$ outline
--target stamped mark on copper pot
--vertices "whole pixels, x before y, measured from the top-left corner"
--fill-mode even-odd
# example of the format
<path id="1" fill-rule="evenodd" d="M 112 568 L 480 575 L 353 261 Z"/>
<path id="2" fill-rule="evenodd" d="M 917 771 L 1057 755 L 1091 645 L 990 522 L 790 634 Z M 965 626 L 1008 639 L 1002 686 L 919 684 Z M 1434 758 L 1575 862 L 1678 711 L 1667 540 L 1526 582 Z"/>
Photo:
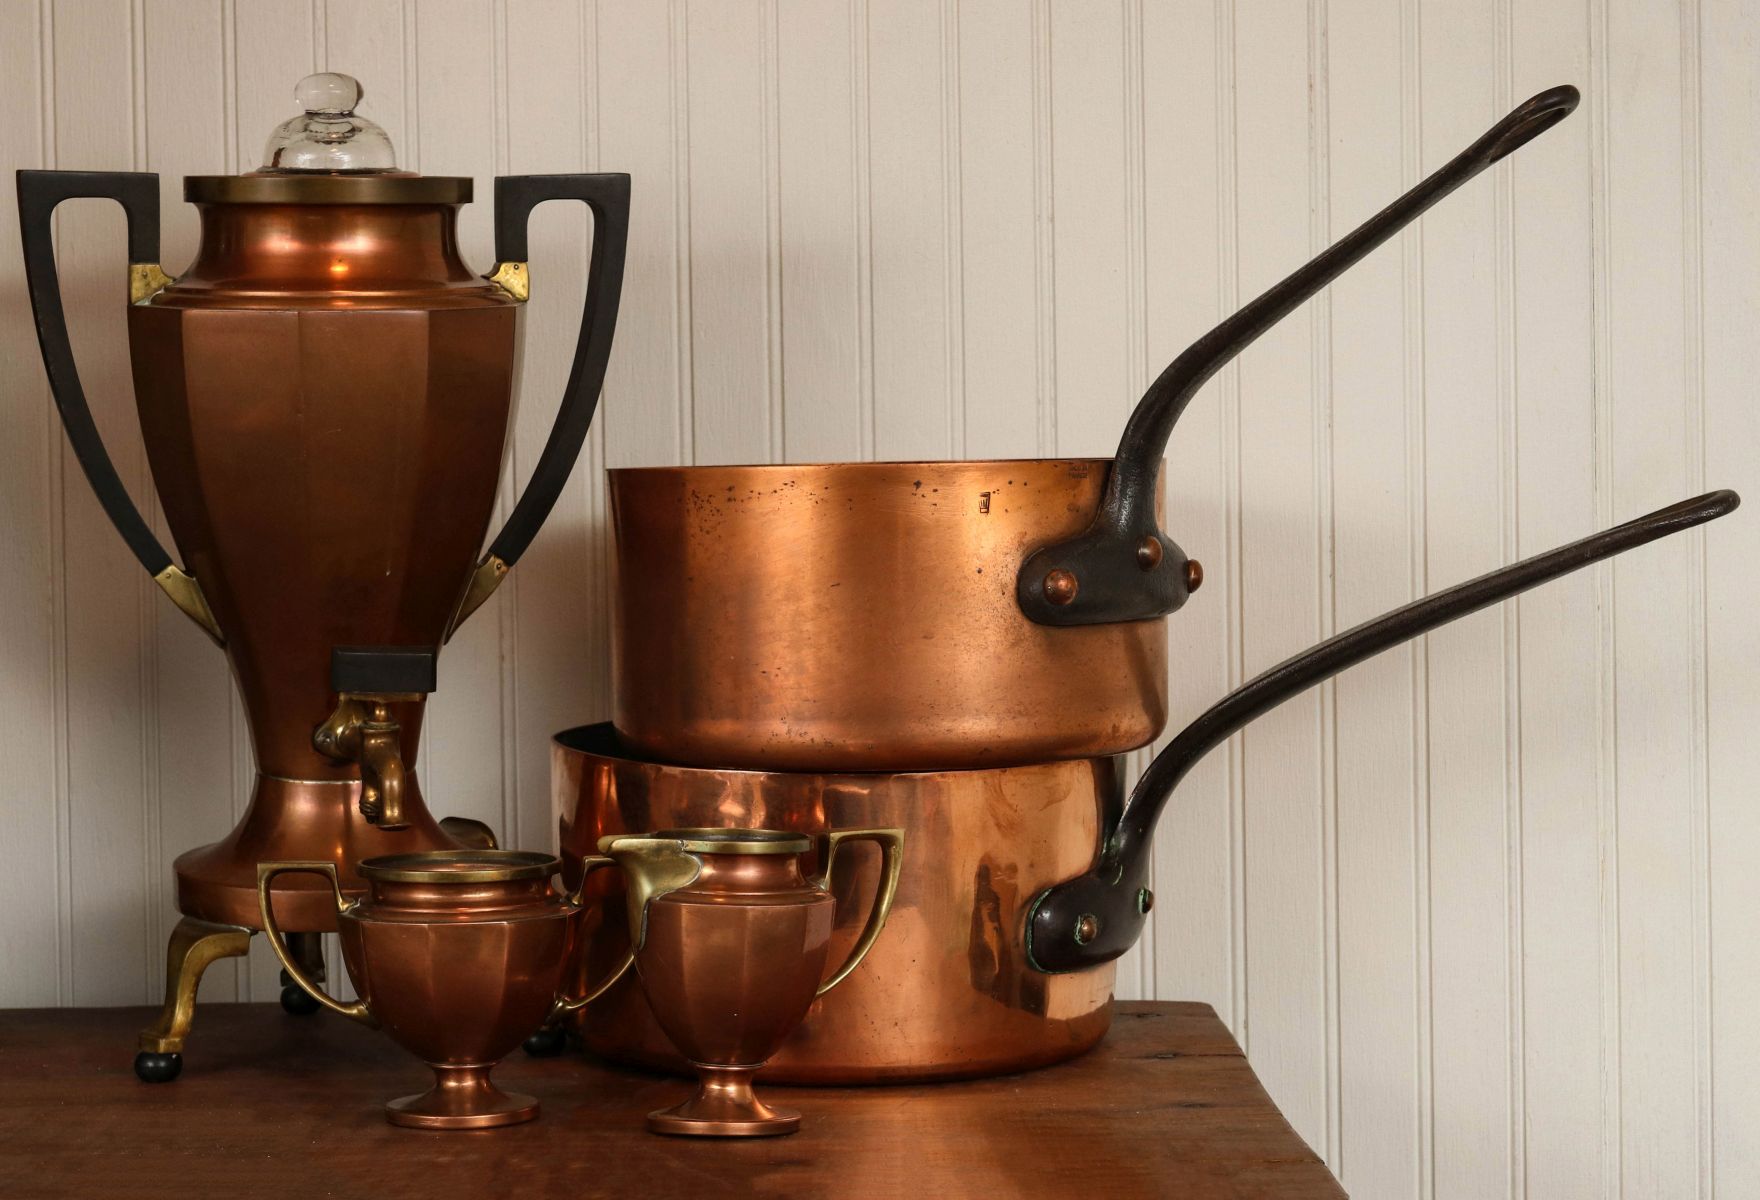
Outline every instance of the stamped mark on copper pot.
<path id="1" fill-rule="evenodd" d="M 988 491 L 980 493 L 978 510 L 980 514 L 988 514 L 990 511 L 992 493 Z"/>

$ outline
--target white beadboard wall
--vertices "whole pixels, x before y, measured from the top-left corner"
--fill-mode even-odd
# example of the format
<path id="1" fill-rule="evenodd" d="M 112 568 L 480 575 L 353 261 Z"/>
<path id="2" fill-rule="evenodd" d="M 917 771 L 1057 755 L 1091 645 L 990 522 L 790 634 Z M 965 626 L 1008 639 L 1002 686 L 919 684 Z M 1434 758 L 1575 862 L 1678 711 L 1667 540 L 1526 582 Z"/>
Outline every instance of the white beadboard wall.
<path id="1" fill-rule="evenodd" d="M 630 269 L 602 412 L 570 491 L 508 584 L 447 651 L 421 766 L 434 809 L 490 819 L 512 844 L 550 844 L 546 735 L 607 713 L 605 465 L 1106 454 L 1144 383 L 1189 340 L 1437 166 L 1516 101 L 1556 81 L 1583 87 L 1580 113 L 1453 198 L 1247 352 L 1198 398 L 1168 451 L 1171 527 L 1211 581 L 1173 622 L 1175 726 L 1253 672 L 1385 608 L 1713 485 L 1760 493 L 1760 6 L 1751 0 L 410 0 L 7 0 L 0 46 L 0 167 L 149 168 L 162 174 L 167 269 L 187 261 L 197 228 L 178 177 L 250 169 L 304 72 L 355 73 L 410 167 L 487 179 L 496 173 L 618 168 L 636 178 Z M 1760 517 L 1750 510 L 1489 611 L 1364 666 L 1259 721 L 1190 776 L 1160 829 L 1152 932 L 1121 972 L 1120 994 L 1208 1000 L 1225 1016 L 1288 1117 L 1358 1197 L 1760 1195 L 1760 736 Z M 37 363 L 10 199 L 0 211 L 0 730 L 0 1005 L 156 1002 L 177 852 L 223 834 L 244 800 L 251 758 L 222 657 L 154 589 L 105 522 L 65 444 Z M 121 473 L 162 530 L 126 382 L 120 215 L 90 203 L 60 217 L 60 256 L 81 369 Z M 545 438 L 584 287 L 586 215 L 554 204 L 538 210 L 523 396 L 503 496 L 510 499 Z M 262 950 L 209 972 L 203 1001 L 270 998 L 275 974 Z M 489 264 L 489 205 L 464 213 L 466 257 Z"/>

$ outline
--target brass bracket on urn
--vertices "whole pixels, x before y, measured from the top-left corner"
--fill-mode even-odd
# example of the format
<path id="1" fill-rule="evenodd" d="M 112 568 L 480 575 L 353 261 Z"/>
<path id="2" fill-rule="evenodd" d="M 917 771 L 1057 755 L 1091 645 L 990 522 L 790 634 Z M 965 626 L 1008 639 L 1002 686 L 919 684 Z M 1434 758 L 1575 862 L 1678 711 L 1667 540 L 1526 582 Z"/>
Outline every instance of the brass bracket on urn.
<path id="1" fill-rule="evenodd" d="M 331 759 L 358 764 L 361 773 L 360 814 L 381 829 L 392 831 L 409 827 L 402 808 L 407 770 L 402 757 L 401 727 L 389 708 L 393 703 L 418 701 L 435 688 L 435 655 L 432 650 L 397 647 L 335 647 L 332 653 L 331 682 L 339 694 L 337 707 L 313 734 L 313 746 Z"/>

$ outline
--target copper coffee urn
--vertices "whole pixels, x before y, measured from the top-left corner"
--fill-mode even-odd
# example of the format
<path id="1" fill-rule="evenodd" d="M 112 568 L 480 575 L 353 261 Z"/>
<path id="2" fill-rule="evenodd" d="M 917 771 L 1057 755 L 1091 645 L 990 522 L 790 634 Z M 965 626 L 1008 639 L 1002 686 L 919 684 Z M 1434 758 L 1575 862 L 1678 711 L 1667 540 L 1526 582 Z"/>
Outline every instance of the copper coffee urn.
<path id="1" fill-rule="evenodd" d="M 200 973 L 213 960 L 244 953 L 257 916 L 257 863 L 269 860 L 333 863 L 343 895 L 363 892 L 357 860 L 493 843 L 480 825 L 434 821 L 412 770 L 437 647 L 488 597 L 529 544 L 563 488 L 591 422 L 612 341 L 625 256 L 630 178 L 622 174 L 519 176 L 495 180 L 495 267 L 481 278 L 459 257 L 457 207 L 472 200 L 472 180 L 399 171 L 385 132 L 356 113 L 361 88 L 344 74 L 306 78 L 295 93 L 304 111 L 273 131 L 261 169 L 243 175 L 186 177 L 183 197 L 200 208 L 201 237 L 194 261 L 174 280 L 159 264 L 159 182 L 156 174 L 19 171 L 17 184 L 27 275 L 45 367 L 73 450 L 108 516 L 154 581 L 226 652 L 248 716 L 258 775 L 245 817 L 224 840 L 183 853 L 174 864 L 181 921 L 170 940 L 164 1013 L 142 1036 L 136 1071 L 145 1081 L 178 1074 Z M 93 423 L 71 353 L 54 260 L 50 217 L 64 199 L 114 199 L 128 215 L 128 329 L 138 412 L 156 488 L 183 566 L 175 562 L 126 494 Z M 574 365 L 548 442 L 504 527 L 481 552 L 495 501 L 513 400 L 521 305 L 528 293 L 526 220 L 533 206 L 551 198 L 584 201 L 594 213 L 592 264 Z M 337 928 L 337 906 L 328 884 L 308 875 L 277 883 L 274 910 L 301 964 L 317 969 L 317 935 Z M 313 1007 L 292 989 L 283 998 L 290 1010 Z"/>

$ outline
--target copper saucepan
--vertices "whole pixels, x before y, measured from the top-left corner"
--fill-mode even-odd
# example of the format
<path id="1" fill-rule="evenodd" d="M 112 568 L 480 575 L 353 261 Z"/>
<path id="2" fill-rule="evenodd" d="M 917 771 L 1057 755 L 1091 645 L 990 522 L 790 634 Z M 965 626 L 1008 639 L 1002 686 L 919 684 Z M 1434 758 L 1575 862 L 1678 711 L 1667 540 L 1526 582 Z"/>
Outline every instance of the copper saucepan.
<path id="1" fill-rule="evenodd" d="M 1147 889 L 1148 853 L 1156 819 L 1183 775 L 1199 758 L 1257 716 L 1356 662 L 1553 578 L 1732 511 L 1740 499 L 1722 490 L 1684 502 L 1425 598 L 1331 638 L 1256 677 L 1217 703 L 1168 743 L 1121 806 L 1117 758 L 1092 758 L 1016 767 L 923 773 L 823 774 L 692 768 L 644 761 L 624 748 L 607 724 L 566 732 L 554 741 L 553 781 L 561 812 L 565 877 L 593 852 L 599 836 L 678 826 L 761 826 L 819 835 L 849 824 L 901 827 L 907 847 L 890 921 L 863 970 L 816 1004 L 766 1069 L 767 1078 L 817 1082 L 875 1082 L 997 1073 L 1034 1067 L 1078 1054 L 1099 1040 L 1108 1026 L 1115 959 L 1136 941 L 1153 900 Z M 680 1067 L 638 989 L 626 982 L 588 1009 L 582 1032 L 588 1047 L 612 1057 Z M 833 953 L 844 952 L 860 930 L 879 867 L 873 859 L 842 880 Z M 626 924 L 614 910 L 587 928 L 581 972 L 596 978 L 628 951 Z"/>
<path id="2" fill-rule="evenodd" d="M 1159 527 L 1160 462 L 1171 430 L 1191 397 L 1226 361 L 1434 203 L 1574 110 L 1579 94 L 1569 86 L 1544 91 L 1514 110 L 1464 152 L 1338 243 L 1193 343 L 1147 390 L 1124 431 L 1115 459 L 625 469 L 609 471 L 618 570 L 613 609 L 613 721 L 630 746 L 669 762 L 793 771 L 922 770 L 988 766 L 1115 753 L 1146 744 L 1162 730 L 1167 714 L 1165 622 L 1203 578 L 1200 568 Z"/>

